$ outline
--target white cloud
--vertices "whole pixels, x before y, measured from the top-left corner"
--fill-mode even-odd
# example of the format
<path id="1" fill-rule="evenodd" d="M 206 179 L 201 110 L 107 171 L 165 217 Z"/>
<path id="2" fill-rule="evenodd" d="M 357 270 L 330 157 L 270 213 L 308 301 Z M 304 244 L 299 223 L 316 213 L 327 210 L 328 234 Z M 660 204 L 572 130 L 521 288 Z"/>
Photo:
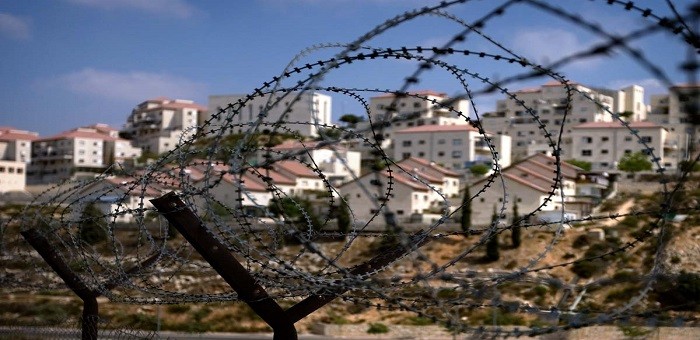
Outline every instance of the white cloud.
<path id="1" fill-rule="evenodd" d="M 134 72 L 120 73 L 88 68 L 61 76 L 49 83 L 65 88 L 74 93 L 90 95 L 108 99 L 121 100 L 132 102 L 139 102 L 149 98 L 161 96 L 176 98 L 188 99 L 205 96 L 206 90 L 206 85 L 182 77 L 160 73 Z"/>
<path id="2" fill-rule="evenodd" d="M 192 16 L 196 9 L 184 0 L 67 0 L 73 3 L 83 5 L 94 7 L 107 10 L 120 9 L 132 9 L 161 14 L 169 15 L 182 18 L 186 18 Z"/>
<path id="3" fill-rule="evenodd" d="M 26 40 L 31 38 L 31 29 L 30 24 L 28 19 L 26 19 L 5 13 L 0 13 L 0 35 L 8 37 L 12 39 L 21 40 Z"/>
<path id="4" fill-rule="evenodd" d="M 566 30 L 555 28 L 543 28 L 539 29 L 530 29 L 518 31 L 514 36 L 512 44 L 514 53 L 533 59 L 536 63 L 546 64 L 577 53 L 589 49 L 592 44 L 580 41 L 576 35 Z M 589 67 L 596 63 L 596 59 L 585 59 L 575 63 L 575 65 Z"/>

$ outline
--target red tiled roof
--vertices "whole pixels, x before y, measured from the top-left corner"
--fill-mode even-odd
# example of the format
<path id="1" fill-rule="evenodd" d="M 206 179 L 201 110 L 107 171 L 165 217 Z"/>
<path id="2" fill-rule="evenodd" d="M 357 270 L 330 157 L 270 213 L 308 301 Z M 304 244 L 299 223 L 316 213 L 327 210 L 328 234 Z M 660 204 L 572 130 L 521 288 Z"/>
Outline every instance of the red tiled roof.
<path id="1" fill-rule="evenodd" d="M 314 178 L 318 178 L 319 176 L 318 174 L 303 164 L 295 161 L 287 160 L 282 160 L 284 161 L 279 161 L 272 164 L 273 168 L 278 171 L 288 172 L 295 176 L 301 177 Z"/>
<path id="2" fill-rule="evenodd" d="M 32 141 L 39 139 L 38 133 L 21 130 L 14 129 L 10 127 L 0 127 L 0 140 L 5 141 L 27 140 Z"/>
<path id="3" fill-rule="evenodd" d="M 422 158 L 412 157 L 408 157 L 410 158 L 405 159 L 398 163 L 398 164 L 402 166 L 406 163 L 415 163 L 425 167 L 428 167 L 446 176 L 458 177 L 462 176 L 458 173 L 448 169 Z"/>
<path id="4" fill-rule="evenodd" d="M 82 138 L 97 139 L 107 141 L 123 140 L 116 137 L 112 137 L 104 134 L 93 131 L 88 131 L 76 129 L 74 130 L 66 131 L 56 135 L 48 137 L 38 139 L 37 141 L 46 141 L 64 139 Z"/>
<path id="5" fill-rule="evenodd" d="M 179 101 L 176 99 L 174 100 L 167 97 L 159 97 L 147 100 L 140 104 L 139 105 L 146 103 L 155 103 L 160 104 L 156 107 L 147 109 L 139 110 L 142 112 L 147 111 L 151 111 L 161 109 L 177 109 L 192 108 L 196 109 L 200 111 L 206 111 L 207 108 L 194 102 L 190 103 Z"/>
<path id="6" fill-rule="evenodd" d="M 118 129 L 112 127 L 106 124 L 101 123 L 98 123 L 84 127 L 94 129 L 100 131 L 110 132 L 114 131 L 118 131 Z"/>
<path id="7" fill-rule="evenodd" d="M 429 191 L 429 189 L 426 185 L 411 177 L 407 174 L 399 170 L 399 171 L 391 171 L 392 177 L 394 182 L 403 184 L 412 188 L 413 189 L 423 191 Z M 385 170 L 379 173 L 388 179 L 389 177 L 389 172 Z M 371 173 L 367 175 L 372 175 Z"/>
<path id="8" fill-rule="evenodd" d="M 142 195 L 150 197 L 156 197 L 160 196 L 161 192 L 157 189 L 150 185 L 150 184 L 146 186 L 145 191 L 135 178 L 131 177 L 114 177 L 109 177 L 105 178 L 105 181 L 120 189 L 124 189 L 125 193 L 131 196 L 140 196 Z"/>
<path id="9" fill-rule="evenodd" d="M 296 185 L 296 180 L 280 173 L 278 171 L 259 168 L 254 170 L 252 169 L 248 170 L 253 180 L 267 187 L 268 184 L 277 185 Z M 264 181 L 262 177 L 269 177 L 268 182 Z"/>
<path id="10" fill-rule="evenodd" d="M 541 92 L 541 89 L 539 88 L 526 88 L 519 90 L 515 91 L 515 93 L 537 93 Z"/>
<path id="11" fill-rule="evenodd" d="M 530 161 L 535 162 L 546 168 L 548 170 L 554 171 L 554 163 L 556 162 L 556 158 L 544 154 L 538 153 L 528 158 Z M 576 178 L 579 172 L 584 170 L 580 168 L 564 161 L 560 161 L 560 165 L 563 177 Z"/>
<path id="12" fill-rule="evenodd" d="M 579 85 L 578 83 L 569 81 L 570 82 L 562 83 L 560 81 L 552 80 L 542 85 L 542 87 L 549 87 L 560 86 L 564 86 L 567 84 L 571 86 L 578 85 Z"/>
<path id="13" fill-rule="evenodd" d="M 431 132 L 454 132 L 465 131 L 463 132 L 472 131 L 477 131 L 479 130 L 469 124 L 463 124 L 459 125 L 425 125 L 413 127 L 396 131 L 396 133 L 408 133 Z"/>
<path id="14" fill-rule="evenodd" d="M 505 177 L 538 191 L 546 193 L 550 193 L 555 182 L 554 179 L 556 177 L 554 163 L 556 158 L 542 154 L 535 154 L 523 160 L 503 169 L 501 173 Z M 567 178 L 571 179 L 575 178 L 582 169 L 562 161 L 560 169 L 563 178 Z M 479 183 L 488 179 L 484 178 L 473 184 Z"/>
<path id="15" fill-rule="evenodd" d="M 549 189 L 543 187 L 539 185 L 534 184 L 532 181 L 526 180 L 517 176 L 517 175 L 509 173 L 503 173 L 503 176 L 521 184 L 522 184 L 538 191 L 545 193 L 549 193 L 551 190 L 551 188 Z"/>
<path id="16" fill-rule="evenodd" d="M 572 127 L 575 129 L 592 128 L 605 128 L 609 129 L 620 128 L 627 128 L 619 122 L 589 122 L 578 125 Z M 652 122 L 630 122 L 629 125 L 630 128 L 659 128 L 662 127 Z"/>

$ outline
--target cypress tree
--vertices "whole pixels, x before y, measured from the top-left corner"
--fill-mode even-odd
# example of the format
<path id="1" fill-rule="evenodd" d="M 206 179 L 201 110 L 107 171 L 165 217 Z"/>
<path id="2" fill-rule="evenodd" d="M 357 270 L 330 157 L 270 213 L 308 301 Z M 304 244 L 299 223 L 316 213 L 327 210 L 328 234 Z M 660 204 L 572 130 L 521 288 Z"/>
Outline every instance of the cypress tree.
<path id="1" fill-rule="evenodd" d="M 494 232 L 486 243 L 486 259 L 489 261 L 496 261 L 500 258 L 499 249 L 499 236 L 497 232 Z M 492 225 L 495 229 L 498 223 L 499 217 L 496 210 L 495 205 L 492 216 Z"/>
<path id="2" fill-rule="evenodd" d="M 511 238 L 513 248 L 518 248 L 521 244 L 521 232 L 519 212 L 518 213 L 517 197 L 515 197 L 513 205 L 513 217 L 512 221 Z"/>
<path id="3" fill-rule="evenodd" d="M 471 205 L 471 197 L 468 183 L 464 189 L 464 194 L 462 202 L 462 213 L 460 221 L 460 225 L 465 237 L 469 236 L 469 231 L 471 227 L 471 216 L 472 212 Z"/>
<path id="4" fill-rule="evenodd" d="M 83 210 L 79 224 L 79 239 L 85 242 L 92 245 L 107 239 L 106 225 L 105 216 L 95 204 L 90 203 Z"/>
<path id="5" fill-rule="evenodd" d="M 347 234 L 350 228 L 351 218 L 348 205 L 346 199 L 340 199 L 339 205 L 336 217 L 337 223 L 338 231 L 343 234 Z"/>

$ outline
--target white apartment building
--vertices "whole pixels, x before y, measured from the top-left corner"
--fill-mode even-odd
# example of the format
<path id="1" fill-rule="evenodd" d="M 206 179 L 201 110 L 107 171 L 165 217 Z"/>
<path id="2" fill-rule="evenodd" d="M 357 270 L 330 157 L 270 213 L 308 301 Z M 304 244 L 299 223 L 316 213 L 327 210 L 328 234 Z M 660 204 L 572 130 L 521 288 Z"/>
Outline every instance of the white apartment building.
<path id="1" fill-rule="evenodd" d="M 626 154 L 647 150 L 642 141 L 654 150 L 654 155 L 661 158 L 660 163 L 664 168 L 675 169 L 679 160 L 677 151 L 678 147 L 673 140 L 669 140 L 667 130 L 663 127 L 651 122 L 629 122 L 629 129 L 618 122 L 592 122 L 574 126 L 571 133 L 572 141 L 572 153 L 569 158 L 591 162 L 593 171 L 618 172 L 617 167 L 619 160 Z M 630 129 L 638 131 L 639 138 L 631 134 Z"/>
<path id="2" fill-rule="evenodd" d="M 700 125 L 692 126 L 690 116 L 687 109 L 688 104 L 699 106 L 700 104 L 700 85 L 677 85 L 670 88 L 668 94 L 654 95 L 651 96 L 651 111 L 648 117 L 649 121 L 663 126 L 668 132 L 666 143 L 674 147 L 667 151 L 676 151 L 678 155 L 679 160 L 686 160 L 693 156 L 689 154 L 690 146 L 696 143 L 695 145 L 700 145 Z M 693 133 L 696 139 L 692 140 Z"/>
<path id="3" fill-rule="evenodd" d="M 0 192 L 19 191 L 25 190 L 26 180 L 26 169 L 27 165 L 31 160 L 31 148 L 32 142 L 38 138 L 38 133 L 16 129 L 9 127 L 0 127 Z"/>
<path id="4" fill-rule="evenodd" d="M 409 219 L 412 214 L 438 213 L 447 206 L 451 211 L 455 205 L 460 203 L 461 199 L 457 197 L 459 182 L 459 174 L 453 172 L 424 160 L 409 158 L 386 169 L 375 173 L 368 173 L 354 181 L 342 185 L 339 189 L 341 196 L 345 197 L 355 219 L 355 223 L 363 224 L 373 219 L 378 223 L 384 223 L 383 213 L 377 210 L 380 203 L 385 202 L 389 209 L 395 213 L 397 220 L 402 221 Z M 388 188 L 391 181 L 391 190 Z"/>
<path id="5" fill-rule="evenodd" d="M 113 136 L 115 130 L 100 124 L 99 128 L 91 127 L 81 127 L 52 136 L 35 140 L 32 145 L 32 161 L 28 171 L 28 181 L 34 184 L 43 183 L 53 183 L 70 178 L 76 175 L 101 173 L 113 164 L 141 156 L 141 150 L 132 146 L 129 141 Z"/>
<path id="6" fill-rule="evenodd" d="M 465 117 L 469 117 L 470 105 L 469 100 L 451 100 L 446 94 L 429 90 L 406 93 L 404 97 L 391 93 L 370 98 L 369 106 L 372 123 L 376 124 L 382 120 L 392 122 L 383 127 L 371 126 L 369 120 L 356 124 L 355 130 L 363 134 L 371 143 L 357 140 L 349 144 L 350 149 L 362 152 L 362 159 L 373 159 L 371 144 L 375 143 L 375 134 L 381 134 L 381 147 L 386 150 L 392 148 L 396 131 L 418 126 L 429 125 L 465 125 L 469 123 Z M 449 104 L 440 105 L 449 101 Z M 388 154 L 392 154 L 390 149 Z"/>
<path id="7" fill-rule="evenodd" d="M 147 210 L 153 208 L 150 200 L 160 196 L 164 193 L 159 187 L 150 184 L 144 189 L 137 178 L 129 177 L 108 176 L 100 178 L 81 189 L 79 194 L 76 198 L 81 200 L 86 204 L 94 204 L 105 215 L 105 222 L 110 223 L 131 223 L 136 221 L 138 217 L 142 217 L 146 214 Z"/>
<path id="8" fill-rule="evenodd" d="M 574 83 L 568 84 L 573 90 L 571 98 L 567 97 L 567 86 L 558 82 L 549 82 L 538 88 L 525 89 L 515 92 L 514 96 L 497 101 L 496 111 L 484 114 L 481 118 L 483 127 L 498 134 L 509 135 L 513 138 L 512 159 L 517 160 L 536 153 L 544 152 L 550 154 L 554 151 L 545 135 L 549 133 L 554 143 L 558 140 L 560 129 L 564 125 L 561 147 L 562 158 L 570 158 L 572 141 L 569 135 L 575 125 L 592 122 L 613 122 L 612 113 L 624 114 L 629 121 L 645 120 L 648 107 L 643 103 L 644 89 L 636 84 L 620 90 L 597 90 Z M 546 132 L 541 129 L 533 115 L 539 116 L 540 122 L 546 126 Z"/>
<path id="9" fill-rule="evenodd" d="M 0 127 L 0 160 L 15 161 L 25 163 L 31 162 L 31 145 L 33 141 L 39 138 L 38 133 L 21 130 L 10 127 Z"/>
<path id="10" fill-rule="evenodd" d="M 490 138 L 490 142 L 498 154 L 498 162 L 501 168 L 510 165 L 511 161 L 510 157 L 511 153 L 510 137 L 506 135 L 496 135 L 489 133 L 485 136 L 479 133 L 477 129 L 468 124 L 460 125 L 430 125 L 416 126 L 394 132 L 394 151 L 393 156 L 395 160 L 405 159 L 411 157 L 423 158 L 455 171 L 462 171 L 476 164 L 485 164 L 492 165 L 493 156 L 485 138 Z"/>
<path id="11" fill-rule="evenodd" d="M 342 144 L 324 145 L 319 142 L 311 141 L 303 143 L 295 140 L 288 140 L 270 149 L 270 160 L 279 159 L 286 156 L 293 155 L 293 159 L 309 162 L 316 168 L 321 171 L 330 184 L 336 186 L 360 176 L 361 164 L 360 153 L 356 151 L 350 151 Z M 264 161 L 264 155 L 268 152 L 265 150 L 258 150 L 258 162 Z"/>
<path id="12" fill-rule="evenodd" d="M 306 137 L 318 137 L 318 126 L 331 126 L 332 97 L 318 92 L 305 92 L 295 102 L 294 98 L 300 95 L 294 91 L 290 93 L 282 93 L 272 96 L 268 94 L 252 97 L 246 94 L 216 95 L 209 96 L 208 113 L 200 118 L 200 125 L 204 125 L 208 120 L 211 124 L 205 127 L 206 132 L 225 127 L 225 134 L 238 133 L 245 133 L 249 131 L 265 132 L 274 130 L 273 124 L 280 124 L 284 129 L 276 129 L 276 133 L 287 133 L 295 131 Z M 237 113 L 227 109 L 230 104 L 242 103 L 246 101 L 244 106 L 238 108 Z M 260 126 L 255 124 L 260 120 Z"/>
<path id="13" fill-rule="evenodd" d="M 24 191 L 26 184 L 26 163 L 17 161 L 0 160 L 0 193 L 15 191 Z"/>
<path id="14" fill-rule="evenodd" d="M 195 133 L 200 117 L 205 114 L 206 108 L 189 100 L 160 97 L 144 101 L 134 108 L 128 118 L 123 131 L 132 141 L 134 145 L 140 148 L 145 152 L 160 154 L 174 149 L 182 139 L 186 139 Z"/>
<path id="15" fill-rule="evenodd" d="M 555 188 L 555 173 L 556 167 L 555 158 L 542 154 L 536 154 L 514 163 L 500 172 L 502 177 L 498 178 L 477 197 L 471 201 L 472 215 L 472 224 L 476 226 L 490 225 L 494 206 L 499 212 L 504 203 L 504 197 L 507 192 L 508 200 L 505 206 L 504 216 L 512 216 L 513 199 L 517 200 L 520 215 L 523 216 L 532 212 L 539 208 L 543 214 L 563 209 L 580 217 L 578 209 L 580 205 L 577 201 L 576 180 L 581 169 L 565 162 L 561 162 L 562 182 Z M 470 193 L 473 195 L 485 185 L 488 179 L 484 178 L 470 185 Z"/>

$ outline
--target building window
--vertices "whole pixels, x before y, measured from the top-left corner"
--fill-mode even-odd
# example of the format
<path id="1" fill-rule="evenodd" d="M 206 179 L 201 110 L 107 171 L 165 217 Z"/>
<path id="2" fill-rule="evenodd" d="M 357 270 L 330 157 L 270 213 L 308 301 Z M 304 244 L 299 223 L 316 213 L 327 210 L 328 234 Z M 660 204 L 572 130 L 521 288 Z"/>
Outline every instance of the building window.
<path id="1" fill-rule="evenodd" d="M 437 142 L 438 145 L 444 144 L 446 143 L 445 139 L 438 139 Z"/>
<path id="2" fill-rule="evenodd" d="M 462 145 L 462 139 L 453 139 L 452 141 L 452 145 L 456 146 L 461 145 Z"/>
<path id="3" fill-rule="evenodd" d="M 582 142 L 584 143 L 588 143 L 588 144 L 592 143 L 592 138 L 590 137 L 582 137 Z"/>
<path id="4" fill-rule="evenodd" d="M 462 151 L 460 150 L 455 150 L 453 151 L 452 152 L 452 158 L 461 158 L 462 156 Z"/>
<path id="5" fill-rule="evenodd" d="M 605 142 L 609 140 L 609 137 L 605 136 L 600 139 L 602 140 L 600 141 Z"/>
<path id="6" fill-rule="evenodd" d="M 420 140 L 419 139 L 418 144 L 421 145 L 425 144 L 425 141 L 424 140 Z"/>
<path id="7" fill-rule="evenodd" d="M 414 102 L 413 105 L 414 108 L 420 108 L 421 105 L 420 102 Z"/>
<path id="8" fill-rule="evenodd" d="M 404 152 L 406 153 L 402 153 L 402 159 L 406 159 L 411 157 L 411 153 L 409 152 Z"/>
<path id="9" fill-rule="evenodd" d="M 17 172 L 18 174 L 22 174 L 24 172 L 22 168 L 17 168 Z"/>
<path id="10" fill-rule="evenodd" d="M 590 156 L 592 155 L 592 151 L 590 150 L 582 150 L 581 155 L 584 156 Z"/>
<path id="11" fill-rule="evenodd" d="M 440 151 L 437 153 L 438 157 L 443 157 L 445 155 L 444 151 Z"/>
<path id="12" fill-rule="evenodd" d="M 425 155 L 425 153 L 423 152 L 419 152 L 418 155 L 420 157 L 424 157 Z"/>
<path id="13" fill-rule="evenodd" d="M 13 173 L 15 172 L 15 168 L 13 167 L 9 167 L 8 169 L 8 173 Z"/>
<path id="14" fill-rule="evenodd" d="M 602 149 L 601 152 L 601 154 L 608 154 L 608 150 L 606 149 Z"/>
<path id="15" fill-rule="evenodd" d="M 652 141 L 652 137 L 650 136 L 642 136 L 641 138 L 642 142 L 647 143 L 651 143 Z"/>
<path id="16" fill-rule="evenodd" d="M 626 149 L 625 151 L 624 149 L 624 154 L 628 154 L 632 153 L 632 150 L 628 149 Z"/>
<path id="17" fill-rule="evenodd" d="M 410 142 L 412 141 L 403 141 L 402 144 L 403 147 L 410 147 L 412 143 Z"/>
<path id="18" fill-rule="evenodd" d="M 626 142 L 632 141 L 632 137 L 630 136 L 625 136 L 624 141 L 628 141 Z"/>

